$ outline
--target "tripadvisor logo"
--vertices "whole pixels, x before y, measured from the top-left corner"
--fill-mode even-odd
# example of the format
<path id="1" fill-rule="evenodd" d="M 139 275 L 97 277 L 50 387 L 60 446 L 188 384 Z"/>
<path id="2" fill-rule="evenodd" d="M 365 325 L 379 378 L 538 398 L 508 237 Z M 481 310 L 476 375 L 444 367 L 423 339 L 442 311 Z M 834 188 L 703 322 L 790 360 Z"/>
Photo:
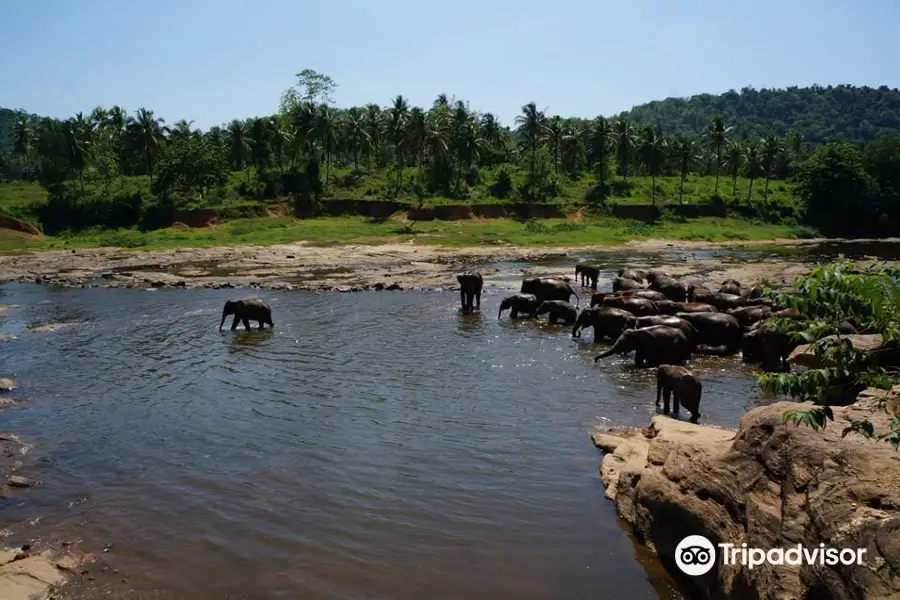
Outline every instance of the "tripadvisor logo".
<path id="1" fill-rule="evenodd" d="M 827 548 L 823 542 L 817 547 L 808 548 L 800 544 L 786 548 L 774 548 L 767 550 L 756 548 L 748 548 L 746 543 L 739 546 L 729 543 L 718 543 L 723 565 L 741 565 L 751 570 L 763 564 L 776 566 L 787 565 L 795 566 L 804 565 L 838 566 L 863 565 L 866 548 Z M 675 552 L 675 563 L 682 572 L 690 576 L 699 576 L 708 573 L 716 563 L 716 546 L 704 536 L 690 535 L 683 539 L 677 546 Z"/>

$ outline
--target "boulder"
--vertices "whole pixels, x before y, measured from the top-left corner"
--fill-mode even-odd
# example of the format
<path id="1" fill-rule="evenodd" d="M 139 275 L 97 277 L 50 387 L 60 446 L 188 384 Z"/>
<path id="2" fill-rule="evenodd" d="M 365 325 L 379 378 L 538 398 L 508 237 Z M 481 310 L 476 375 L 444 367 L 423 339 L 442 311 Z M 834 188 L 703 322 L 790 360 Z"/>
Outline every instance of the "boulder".
<path id="1" fill-rule="evenodd" d="M 613 450 L 602 459 L 601 476 L 620 516 L 631 526 L 636 537 L 656 552 L 664 566 L 689 589 L 691 598 L 749 600 L 780 600 L 788 598 L 845 599 L 883 599 L 900 597 L 900 578 L 891 579 L 886 570 L 877 571 L 887 558 L 900 559 L 900 455 L 890 444 L 851 434 L 842 439 L 841 432 L 852 420 L 869 419 L 878 431 L 885 431 L 892 416 L 869 398 L 850 406 L 833 408 L 835 419 L 822 431 L 782 422 L 785 410 L 812 406 L 783 401 L 747 412 L 735 432 L 691 424 L 660 415 L 653 418 L 650 429 L 616 436 L 594 434 L 596 445 Z M 828 567 L 816 565 L 747 566 L 723 563 L 720 555 L 713 570 L 702 576 L 687 577 L 675 566 L 674 557 L 677 544 L 688 535 L 702 535 L 715 544 L 728 543 L 762 549 L 825 546 L 866 550 L 864 565 Z"/>
<path id="2" fill-rule="evenodd" d="M 0 392 L 5 392 L 12 391 L 16 389 L 16 383 L 12 379 L 6 378 L 0 378 Z"/>
<path id="3" fill-rule="evenodd" d="M 814 351 L 813 344 L 804 344 L 797 347 L 789 356 L 787 360 L 788 364 L 802 366 L 811 369 L 821 368 L 824 366 L 833 366 L 833 364 L 823 364 L 816 356 Z M 883 340 L 881 334 L 857 334 L 853 335 L 840 336 L 844 339 L 848 339 L 855 348 L 864 351 L 874 351 L 880 349 L 883 345 Z M 837 339 L 839 336 L 832 335 L 822 338 L 822 341 L 827 340 Z"/>

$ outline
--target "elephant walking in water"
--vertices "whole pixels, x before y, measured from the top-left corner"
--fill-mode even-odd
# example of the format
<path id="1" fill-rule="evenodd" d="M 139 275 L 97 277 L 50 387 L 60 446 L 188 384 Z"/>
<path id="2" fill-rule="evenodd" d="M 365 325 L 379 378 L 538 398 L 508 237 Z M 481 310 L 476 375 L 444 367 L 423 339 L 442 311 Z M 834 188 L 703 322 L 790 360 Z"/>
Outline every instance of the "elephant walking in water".
<path id="1" fill-rule="evenodd" d="M 580 275 L 580 281 L 583 288 L 588 283 L 590 283 L 590 288 L 596 290 L 600 273 L 600 269 L 598 266 L 586 264 L 577 264 L 575 268 L 575 274 L 577 279 Z"/>
<path id="2" fill-rule="evenodd" d="M 669 364 L 680 365 L 685 363 L 691 355 L 692 344 L 681 330 L 663 325 L 656 325 L 645 328 L 625 330 L 619 337 L 611 348 L 593 358 L 595 362 L 607 357 L 617 354 L 635 353 L 634 361 L 635 367 L 657 367 L 663 364 Z"/>
<path id="3" fill-rule="evenodd" d="M 457 275 L 457 280 L 460 285 L 460 300 L 463 312 L 470 313 L 476 308 L 480 310 L 480 301 L 483 285 L 483 277 L 479 272 L 467 272 Z"/>
<path id="4" fill-rule="evenodd" d="M 219 328 L 221 330 L 228 315 L 234 315 L 231 330 L 236 330 L 239 322 L 242 322 L 246 330 L 250 330 L 250 321 L 258 321 L 260 329 L 263 329 L 265 324 L 274 327 L 272 320 L 270 307 L 266 303 L 261 300 L 255 299 L 243 299 L 239 300 L 230 300 L 225 303 Z"/>
<path id="5" fill-rule="evenodd" d="M 668 415 L 670 406 L 670 395 L 674 395 L 674 404 L 672 413 L 677 415 L 680 409 L 680 405 L 687 409 L 691 414 L 690 422 L 695 423 L 700 419 L 699 406 L 702 393 L 702 383 L 689 370 L 682 366 L 665 364 L 658 367 L 657 372 L 657 387 L 656 406 L 659 407 L 661 394 L 664 400 L 663 413 Z"/>

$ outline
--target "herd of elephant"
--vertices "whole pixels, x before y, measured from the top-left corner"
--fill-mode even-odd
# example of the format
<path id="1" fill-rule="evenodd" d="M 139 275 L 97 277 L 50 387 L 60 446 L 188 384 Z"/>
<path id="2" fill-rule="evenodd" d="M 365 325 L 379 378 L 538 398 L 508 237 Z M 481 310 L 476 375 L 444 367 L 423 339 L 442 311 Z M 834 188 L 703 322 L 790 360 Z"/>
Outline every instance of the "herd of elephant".
<path id="1" fill-rule="evenodd" d="M 612 346 L 595 357 L 595 362 L 612 355 L 634 353 L 635 367 L 657 367 L 657 408 L 663 396 L 663 414 L 669 414 L 670 397 L 674 396 L 672 411 L 676 415 L 682 406 L 690 412 L 692 422 L 698 422 L 702 383 L 684 365 L 693 354 L 742 355 L 744 362 L 759 364 L 764 371 L 784 371 L 787 367 L 786 360 L 797 345 L 793 338 L 771 324 L 773 318 L 807 320 L 806 316 L 793 309 L 775 305 L 757 284 L 745 290 L 737 280 L 728 279 L 715 291 L 707 287 L 686 283 L 660 272 L 643 272 L 622 268 L 612 283 L 612 292 L 592 292 L 590 306 L 578 311 L 579 297 L 569 281 L 557 278 L 537 277 L 524 279 L 519 293 L 502 298 L 498 318 L 508 309 L 511 318 L 533 318 L 547 314 L 550 323 L 572 326 L 572 337 L 580 337 L 582 329 L 593 328 L 594 343 L 611 340 Z M 223 310 L 220 330 L 229 315 L 234 315 L 232 331 L 241 323 L 249 330 L 251 320 L 274 328 L 270 307 L 260 299 L 228 300 Z M 480 309 L 483 279 L 479 272 L 468 271 L 457 276 L 463 314 Z M 577 264 L 574 271 L 582 286 L 596 290 L 601 268 L 595 265 Z M 858 333 L 850 323 L 839 323 L 836 328 L 843 334 Z M 574 307 L 569 301 L 573 295 L 577 299 Z"/>
<path id="2" fill-rule="evenodd" d="M 791 308 L 775 305 L 758 285 L 745 289 L 740 282 L 729 278 L 717 290 L 683 282 L 660 272 L 643 272 L 622 268 L 612 282 L 612 292 L 592 292 L 590 306 L 578 311 L 579 298 L 569 281 L 555 278 L 525 278 L 519 293 L 503 298 L 500 304 L 498 318 L 508 309 L 511 318 L 536 317 L 547 314 L 550 323 L 572 326 L 572 337 L 579 337 L 584 329 L 593 328 L 594 342 L 613 341 L 612 346 L 595 357 L 595 362 L 613 355 L 634 352 L 635 367 L 657 367 L 657 408 L 663 395 L 663 414 L 669 414 L 670 396 L 674 394 L 673 413 L 677 414 L 682 406 L 690 412 L 692 422 L 698 422 L 702 382 L 684 366 L 693 353 L 726 356 L 742 353 L 744 362 L 759 364 L 764 371 L 782 371 L 787 369 L 787 359 L 798 344 L 791 336 L 770 325 L 774 317 L 806 321 L 806 316 Z M 463 313 L 479 308 L 483 277 L 475 271 L 457 275 Z M 596 291 L 600 266 L 579 264 L 575 268 L 576 280 Z M 851 324 L 841 323 L 837 327 L 843 334 L 857 333 Z M 569 301 L 573 295 L 577 299 L 574 307 Z"/>

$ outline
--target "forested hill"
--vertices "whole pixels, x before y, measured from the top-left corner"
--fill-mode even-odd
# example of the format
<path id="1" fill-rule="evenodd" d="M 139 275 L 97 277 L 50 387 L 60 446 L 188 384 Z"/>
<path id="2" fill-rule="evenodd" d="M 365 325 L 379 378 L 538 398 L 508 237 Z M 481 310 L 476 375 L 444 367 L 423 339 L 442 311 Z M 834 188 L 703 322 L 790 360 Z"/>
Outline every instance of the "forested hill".
<path id="1" fill-rule="evenodd" d="M 838 85 L 838 86 L 756 90 L 750 87 L 743 88 L 739 93 L 733 90 L 720 95 L 702 94 L 688 98 L 670 98 L 637 106 L 621 114 L 636 124 L 660 124 L 668 135 L 701 135 L 714 116 L 720 115 L 724 117 L 737 136 L 759 137 L 773 130 L 784 136 L 791 128 L 801 131 L 807 143 L 816 144 L 835 139 L 854 142 L 867 141 L 886 134 L 900 132 L 900 91 L 883 86 L 878 88 Z"/>

